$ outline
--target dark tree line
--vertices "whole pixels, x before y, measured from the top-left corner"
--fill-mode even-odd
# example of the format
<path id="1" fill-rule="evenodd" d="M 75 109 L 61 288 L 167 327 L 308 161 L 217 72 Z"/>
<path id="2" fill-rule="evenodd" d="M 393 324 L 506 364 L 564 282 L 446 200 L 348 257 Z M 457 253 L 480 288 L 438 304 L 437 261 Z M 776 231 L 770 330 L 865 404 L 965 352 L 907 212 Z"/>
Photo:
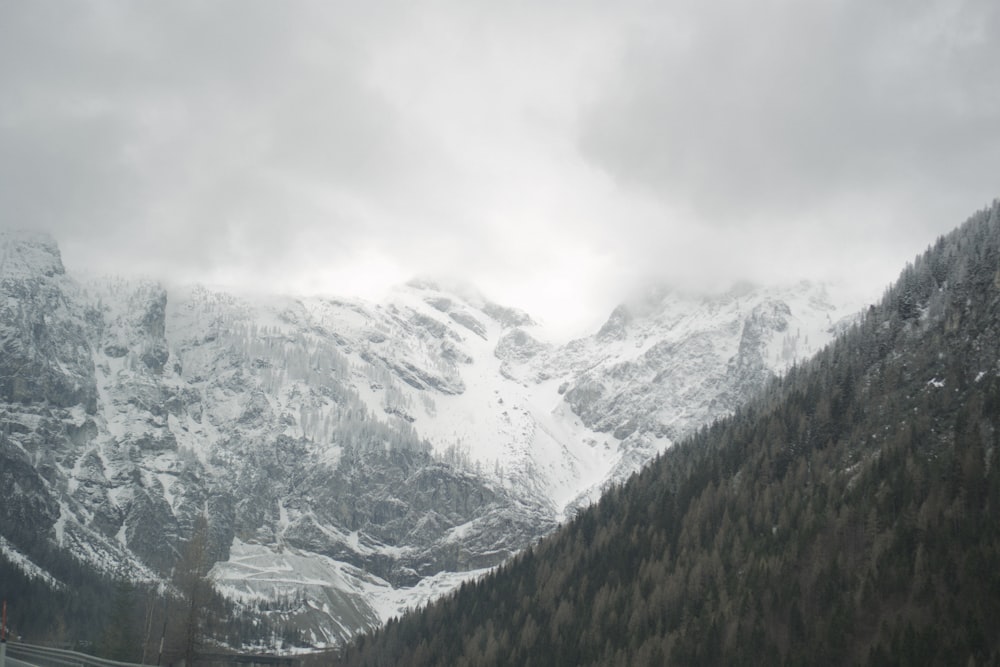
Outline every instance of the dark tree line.
<path id="1" fill-rule="evenodd" d="M 751 403 L 669 451 L 554 534 L 489 575 L 354 642 L 342 652 L 340 665 L 830 665 L 1000 664 L 1000 286 L 1000 201 L 921 254 L 853 328 L 810 361 L 792 370 Z"/>

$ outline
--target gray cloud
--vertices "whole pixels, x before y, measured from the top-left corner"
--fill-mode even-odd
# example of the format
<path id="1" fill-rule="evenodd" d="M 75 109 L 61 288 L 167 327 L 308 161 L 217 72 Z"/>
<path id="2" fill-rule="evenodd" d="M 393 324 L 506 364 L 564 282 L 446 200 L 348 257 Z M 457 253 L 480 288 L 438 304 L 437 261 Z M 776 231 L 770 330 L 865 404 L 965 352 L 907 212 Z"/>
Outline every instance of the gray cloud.
<path id="1" fill-rule="evenodd" d="M 677 208 L 699 224 L 733 229 L 755 223 L 761 230 L 817 238 L 816 222 L 826 222 L 841 239 L 845 232 L 863 232 L 879 242 L 893 243 L 908 226 L 925 239 L 960 220 L 955 216 L 983 204 L 997 192 L 996 168 L 1000 160 L 1000 45 L 994 37 L 1000 29 L 1000 6 L 990 0 L 922 2 L 874 2 L 802 3 L 773 0 L 757 3 L 724 2 L 705 7 L 682 3 L 634 28 L 617 72 L 590 111 L 580 142 L 583 152 L 625 187 L 634 187 Z"/>
<path id="2" fill-rule="evenodd" d="M 494 295 L 545 312 L 569 325 L 597 320 L 624 292 L 653 279 L 698 286 L 739 278 L 780 279 L 853 273 L 880 289 L 902 262 L 996 194 L 1000 141 L 999 10 L 991 0 L 802 3 L 785 0 L 592 3 L 392 2 L 364 3 L 225 0 L 210 3 L 50 2 L 0 3 L 0 226 L 50 229 L 71 266 L 293 289 L 361 289 L 416 273 L 451 273 L 478 283 Z"/>
<path id="3" fill-rule="evenodd" d="M 8 226 L 46 226 L 75 257 L 93 265 L 203 276 L 251 273 L 276 279 L 298 263 L 295 253 L 312 252 L 317 263 L 345 260 L 359 249 L 378 243 L 395 252 L 415 249 L 406 237 L 441 234 L 459 234 L 461 225 L 445 191 L 461 186 L 458 170 L 421 126 L 408 120 L 406 110 L 375 87 L 366 69 L 382 45 L 386 7 L 364 10 L 344 4 L 300 3 L 293 8 L 266 2 L 162 3 L 146 6 L 118 2 L 80 4 L 67 16 L 53 4 L 42 2 L 5 6 L 0 36 L 0 79 L 11 93 L 2 111 L 0 126 L 0 201 Z M 403 5 L 394 21 L 407 21 Z"/>

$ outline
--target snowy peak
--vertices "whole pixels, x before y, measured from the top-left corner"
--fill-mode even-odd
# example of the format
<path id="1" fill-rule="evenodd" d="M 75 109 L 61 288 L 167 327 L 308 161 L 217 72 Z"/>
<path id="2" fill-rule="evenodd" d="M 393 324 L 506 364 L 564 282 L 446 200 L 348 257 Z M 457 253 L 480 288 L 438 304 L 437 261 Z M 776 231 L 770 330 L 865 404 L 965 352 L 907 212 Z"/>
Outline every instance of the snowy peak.
<path id="1" fill-rule="evenodd" d="M 14 231 L 0 230 L 0 279 L 36 277 L 51 277 L 64 274 L 65 271 L 58 246 L 54 239 L 47 234 L 40 232 L 21 230 Z"/>
<path id="2" fill-rule="evenodd" d="M 616 308 L 594 337 L 571 343 L 566 349 L 598 348 L 620 357 L 636 357 L 658 342 L 683 340 L 699 333 L 723 329 L 734 331 L 737 327 L 750 341 L 764 337 L 771 341 L 778 334 L 782 344 L 778 354 L 768 348 L 765 361 L 770 370 L 780 372 L 796 361 L 810 355 L 828 341 L 837 321 L 858 309 L 861 304 L 847 297 L 833 301 L 826 285 L 806 282 L 784 287 L 764 287 L 742 282 L 720 294 L 700 295 L 662 289 L 649 292 L 644 297 L 624 303 Z M 809 342 L 810 336 L 816 339 L 816 345 Z"/>
<path id="3" fill-rule="evenodd" d="M 427 302 L 442 312 L 451 313 L 457 300 L 464 306 L 488 317 L 505 329 L 518 326 L 534 326 L 536 323 L 529 314 L 519 309 L 501 305 L 489 300 L 476 288 L 460 281 L 424 278 L 410 280 L 405 286 L 421 293 Z"/>
<path id="4" fill-rule="evenodd" d="M 606 473 L 596 488 L 584 492 L 581 498 L 593 498 L 602 485 L 625 478 L 658 452 L 702 425 L 731 411 L 772 377 L 811 355 L 833 338 L 841 318 L 857 311 L 859 304 L 832 298 L 826 286 L 805 282 L 785 287 L 769 288 L 742 283 L 723 293 L 705 296 L 664 289 L 651 290 L 615 308 L 598 333 L 555 348 L 538 344 L 526 332 L 512 331 L 497 348 L 506 375 L 528 386 L 555 386 L 566 409 L 593 432 L 593 440 L 610 444 L 615 455 L 605 459 Z"/>

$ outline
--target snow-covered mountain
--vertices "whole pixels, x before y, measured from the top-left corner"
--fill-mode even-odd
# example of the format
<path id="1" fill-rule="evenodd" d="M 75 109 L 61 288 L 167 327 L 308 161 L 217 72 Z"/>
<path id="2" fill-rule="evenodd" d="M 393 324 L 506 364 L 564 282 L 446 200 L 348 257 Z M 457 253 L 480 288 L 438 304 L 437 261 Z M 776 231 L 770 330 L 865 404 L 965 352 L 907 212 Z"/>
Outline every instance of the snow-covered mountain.
<path id="1" fill-rule="evenodd" d="M 235 599 L 295 597 L 303 602 L 285 618 L 316 644 L 335 642 L 446 590 L 471 573 L 491 567 L 551 530 L 559 520 L 611 482 L 623 479 L 676 439 L 736 406 L 772 375 L 823 346 L 855 304 L 835 302 L 822 286 L 805 283 L 778 290 L 743 286 L 710 298 L 659 290 L 618 308 L 598 333 L 562 346 L 539 341 L 530 315 L 493 303 L 470 288 L 445 288 L 431 281 L 412 281 L 378 304 L 349 299 L 240 295 L 199 287 L 166 287 L 156 282 L 107 278 L 76 280 L 65 273 L 56 244 L 44 235 L 2 233 L 0 242 L 0 481 L 13 499 L 0 505 L 0 547 L 9 560 L 23 563 L 37 541 L 51 543 L 102 570 L 142 580 L 166 576 L 199 515 L 207 518 L 214 585 Z"/>
<path id="2" fill-rule="evenodd" d="M 590 437 L 615 453 L 604 461 L 597 484 L 585 489 L 572 505 L 593 500 L 605 484 L 625 479 L 664 448 L 712 420 L 729 413 L 772 377 L 818 351 L 842 328 L 848 326 L 858 305 L 850 298 L 831 296 L 826 286 L 803 282 L 790 286 L 769 289 L 741 283 L 724 293 L 709 296 L 657 289 L 617 307 L 596 334 L 558 347 L 545 347 L 533 339 L 527 331 L 516 329 L 506 334 L 497 349 L 506 359 L 504 374 L 525 384 L 553 388 L 562 398 L 559 410 L 573 415 L 595 434 Z"/>

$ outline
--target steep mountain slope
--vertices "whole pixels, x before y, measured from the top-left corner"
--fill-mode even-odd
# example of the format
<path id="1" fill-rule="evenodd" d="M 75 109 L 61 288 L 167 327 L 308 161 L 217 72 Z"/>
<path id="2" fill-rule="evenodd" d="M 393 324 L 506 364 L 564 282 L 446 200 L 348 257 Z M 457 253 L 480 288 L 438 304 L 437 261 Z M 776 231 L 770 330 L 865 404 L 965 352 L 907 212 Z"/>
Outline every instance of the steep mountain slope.
<path id="1" fill-rule="evenodd" d="M 625 485 L 617 487 L 559 531 L 488 576 L 350 646 L 342 664 L 472 665 L 851 664 L 996 664 L 1000 659 L 1000 641 L 993 629 L 1000 612 L 1000 474 L 994 459 L 1000 443 L 1000 200 L 921 255 L 860 322 L 812 360 L 793 369 L 751 403 L 667 452 Z"/>
<path id="2" fill-rule="evenodd" d="M 456 364 L 471 361 L 454 326 L 421 312 L 394 305 L 372 310 L 353 303 L 272 298 L 251 301 L 198 288 L 176 291 L 172 300 L 160 284 L 98 279 L 82 287 L 65 275 L 54 244 L 44 237 L 22 236 L 4 243 L 3 286 L 7 296 L 4 323 L 3 480 L 15 499 L 3 507 L 4 553 L 20 563 L 52 543 L 101 571 L 140 581 L 156 580 L 170 571 L 198 516 L 208 518 L 207 561 L 227 563 L 231 549 L 251 542 L 280 562 L 291 552 L 341 574 L 324 582 L 299 615 L 309 641 L 330 642 L 382 621 L 379 597 L 399 598 L 394 589 L 443 572 L 493 566 L 551 528 L 553 512 L 543 498 L 511 490 L 433 453 L 411 427 L 413 407 L 400 385 L 445 396 L 465 391 Z M 222 566 L 214 573 L 220 586 L 252 601 L 265 594 L 283 598 L 315 583 L 296 574 L 279 578 L 240 577 L 239 568 Z M 423 412 L 434 411 L 430 396 L 418 405 Z M 270 569 L 257 553 L 257 570 Z M 324 328 L 332 319 L 339 331 Z"/>
<path id="3" fill-rule="evenodd" d="M 623 479 L 675 439 L 726 413 L 796 358 L 826 341 L 846 308 L 834 305 L 821 286 L 802 284 L 782 291 L 743 287 L 711 299 L 661 292 L 619 308 L 598 334 L 560 347 L 536 341 L 528 314 L 492 303 L 471 289 L 418 281 L 402 286 L 381 305 L 342 299 L 239 295 L 208 289 L 111 278 L 75 280 L 65 273 L 55 242 L 43 236 L 24 234 L 1 237 L 0 310 L 0 477 L 13 498 L 0 508 L 0 548 L 8 561 L 58 581 L 37 563 L 53 547 L 108 575 L 155 583 L 169 577 L 201 517 L 207 521 L 205 558 L 217 588 L 248 609 L 294 598 L 270 616 L 310 644 L 334 643 L 456 585 L 463 576 L 495 565 L 537 540 L 608 484 Z"/>
<path id="4" fill-rule="evenodd" d="M 818 351 L 849 323 L 857 305 L 848 298 L 832 295 L 825 286 L 804 282 L 786 288 L 763 288 L 743 283 L 722 294 L 708 296 L 656 290 L 617 308 L 596 334 L 550 349 L 533 341 L 527 333 L 515 328 L 500 341 L 497 352 L 506 362 L 501 371 L 524 382 L 555 389 L 563 396 L 562 405 L 598 434 L 594 438 L 613 443 L 616 455 L 610 471 L 573 501 L 575 508 L 594 500 L 608 484 L 621 482 L 673 442 L 692 434 L 698 427 L 727 414 L 764 387 L 771 378 Z"/>

